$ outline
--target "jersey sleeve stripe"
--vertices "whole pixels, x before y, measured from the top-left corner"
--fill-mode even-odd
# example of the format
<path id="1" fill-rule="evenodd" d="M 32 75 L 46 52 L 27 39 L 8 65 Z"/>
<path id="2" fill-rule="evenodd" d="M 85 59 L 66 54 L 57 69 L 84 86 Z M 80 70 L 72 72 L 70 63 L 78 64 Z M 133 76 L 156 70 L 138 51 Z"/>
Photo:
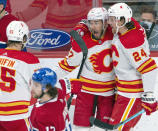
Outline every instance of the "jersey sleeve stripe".
<path id="1" fill-rule="evenodd" d="M 143 72 L 142 70 L 142 74 L 149 72 L 157 68 L 157 65 L 155 65 L 151 66 L 152 67 L 145 69 Z"/>
<path id="2" fill-rule="evenodd" d="M 59 62 L 59 66 L 64 70 L 65 70 L 69 72 L 74 71 L 72 70 L 76 69 L 77 66 L 71 66 L 67 63 L 67 59 L 65 57 L 65 59 Z"/>
<path id="3" fill-rule="evenodd" d="M 150 58 L 150 59 L 143 63 L 137 70 L 142 74 L 149 72 L 157 68 L 157 66 L 154 60 Z"/>
<path id="4" fill-rule="evenodd" d="M 137 70 L 140 72 L 151 62 L 152 62 L 152 59 L 151 58 L 149 59 L 139 66 Z"/>

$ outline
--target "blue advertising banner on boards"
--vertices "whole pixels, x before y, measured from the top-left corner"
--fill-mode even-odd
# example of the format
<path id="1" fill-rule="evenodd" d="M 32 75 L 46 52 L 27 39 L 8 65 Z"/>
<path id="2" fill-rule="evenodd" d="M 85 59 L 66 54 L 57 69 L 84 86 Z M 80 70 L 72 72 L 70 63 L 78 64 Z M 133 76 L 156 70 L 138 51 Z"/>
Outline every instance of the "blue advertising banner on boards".
<path id="1" fill-rule="evenodd" d="M 66 45 L 69 44 L 70 40 L 70 35 L 67 33 L 63 31 L 51 29 L 34 29 L 36 30 L 31 30 L 30 33 L 30 38 L 26 45 L 26 47 L 36 49 L 49 49 L 58 48 Z"/>

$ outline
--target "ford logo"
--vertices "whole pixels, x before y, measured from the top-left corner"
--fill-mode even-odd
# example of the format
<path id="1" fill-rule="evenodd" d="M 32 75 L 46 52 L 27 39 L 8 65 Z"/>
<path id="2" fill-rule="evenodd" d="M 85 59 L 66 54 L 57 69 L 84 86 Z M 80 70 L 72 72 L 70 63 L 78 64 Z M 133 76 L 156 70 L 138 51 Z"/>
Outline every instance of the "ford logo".
<path id="1" fill-rule="evenodd" d="M 49 49 L 61 47 L 69 43 L 70 41 L 70 35 L 67 33 L 62 31 L 51 29 L 37 29 L 35 30 L 31 30 L 30 33 L 30 38 L 27 43 L 26 46 L 26 47 L 30 48 L 39 49 Z"/>

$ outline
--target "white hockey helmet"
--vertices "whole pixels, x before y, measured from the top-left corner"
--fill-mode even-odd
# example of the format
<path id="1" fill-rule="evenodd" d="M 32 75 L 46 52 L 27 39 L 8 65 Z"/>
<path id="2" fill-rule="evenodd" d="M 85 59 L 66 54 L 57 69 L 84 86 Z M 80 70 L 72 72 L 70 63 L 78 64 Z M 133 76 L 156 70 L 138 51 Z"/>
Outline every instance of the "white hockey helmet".
<path id="1" fill-rule="evenodd" d="M 7 27 L 6 33 L 7 35 L 8 40 L 13 41 L 15 41 L 22 42 L 24 45 L 26 41 L 24 41 L 24 37 L 26 37 L 27 40 L 28 38 L 29 30 L 27 25 L 22 21 L 12 21 L 12 23 L 11 21 Z"/>
<path id="2" fill-rule="evenodd" d="M 106 21 L 108 17 L 108 13 L 106 9 L 102 7 L 94 7 L 96 8 L 92 8 L 89 12 L 87 16 L 88 21 L 91 20 L 103 20 L 104 23 L 105 19 Z"/>
<path id="3" fill-rule="evenodd" d="M 132 14 L 132 10 L 127 4 L 123 3 L 117 3 L 113 5 L 108 9 L 108 16 L 115 16 L 117 20 L 120 20 L 121 17 L 124 17 L 125 19 L 125 24 L 131 21 Z"/>

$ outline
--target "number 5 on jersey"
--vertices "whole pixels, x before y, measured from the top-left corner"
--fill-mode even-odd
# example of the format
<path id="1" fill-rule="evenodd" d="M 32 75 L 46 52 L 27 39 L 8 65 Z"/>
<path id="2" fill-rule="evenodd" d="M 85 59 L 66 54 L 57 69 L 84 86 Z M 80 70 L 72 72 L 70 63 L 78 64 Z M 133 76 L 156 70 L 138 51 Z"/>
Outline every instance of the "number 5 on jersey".
<path id="1" fill-rule="evenodd" d="M 15 70 L 4 67 L 1 67 L 0 74 L 0 80 L 1 78 L 0 83 L 0 90 L 3 91 L 7 92 L 11 92 L 15 90 L 16 82 L 13 77 L 15 76 L 15 72 L 17 72 Z"/>

